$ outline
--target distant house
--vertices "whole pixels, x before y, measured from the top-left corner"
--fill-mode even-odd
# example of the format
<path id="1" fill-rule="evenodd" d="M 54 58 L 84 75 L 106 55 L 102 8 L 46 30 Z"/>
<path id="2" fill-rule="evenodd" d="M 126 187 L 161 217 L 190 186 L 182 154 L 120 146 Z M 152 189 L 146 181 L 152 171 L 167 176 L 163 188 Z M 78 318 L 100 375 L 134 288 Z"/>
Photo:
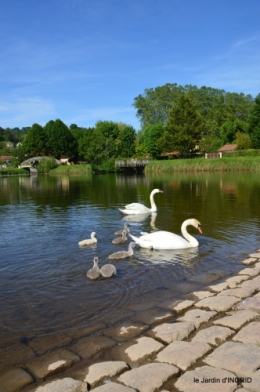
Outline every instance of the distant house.
<path id="1" fill-rule="evenodd" d="M 219 149 L 218 148 L 218 152 L 226 152 L 233 151 L 237 148 L 237 144 L 227 144 L 223 146 Z"/>
<path id="2" fill-rule="evenodd" d="M 0 161 L 8 163 L 10 163 L 10 162 L 13 157 L 14 156 L 0 156 Z"/>
<path id="3" fill-rule="evenodd" d="M 15 147 L 14 146 L 14 143 L 9 141 L 6 142 L 6 147 L 11 148 Z"/>

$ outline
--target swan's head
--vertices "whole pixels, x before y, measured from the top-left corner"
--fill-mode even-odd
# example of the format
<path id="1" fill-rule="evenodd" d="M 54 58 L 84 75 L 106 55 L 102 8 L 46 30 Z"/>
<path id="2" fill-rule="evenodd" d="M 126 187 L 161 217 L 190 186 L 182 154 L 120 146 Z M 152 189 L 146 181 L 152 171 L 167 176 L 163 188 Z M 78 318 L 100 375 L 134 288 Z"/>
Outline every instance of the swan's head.
<path id="1" fill-rule="evenodd" d="M 98 259 L 99 261 L 98 257 L 94 257 L 93 262 L 94 260 L 94 267 L 98 267 Z"/>
<path id="2" fill-rule="evenodd" d="M 152 192 L 152 194 L 161 193 L 163 193 L 163 191 L 159 189 L 154 189 Z"/>
<path id="3" fill-rule="evenodd" d="M 201 224 L 197 219 L 192 219 L 193 222 L 192 223 L 193 226 L 198 229 L 198 230 L 202 235 L 202 231 Z"/>
<path id="4" fill-rule="evenodd" d="M 96 232 L 92 232 L 91 234 L 91 238 L 95 238 L 96 236 Z"/>

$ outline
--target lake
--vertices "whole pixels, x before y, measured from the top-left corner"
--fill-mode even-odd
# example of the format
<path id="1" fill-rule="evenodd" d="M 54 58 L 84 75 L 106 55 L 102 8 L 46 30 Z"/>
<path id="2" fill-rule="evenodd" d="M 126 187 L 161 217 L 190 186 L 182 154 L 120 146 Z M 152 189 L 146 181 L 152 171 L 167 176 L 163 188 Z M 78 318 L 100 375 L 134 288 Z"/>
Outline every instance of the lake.
<path id="1" fill-rule="evenodd" d="M 146 308 L 160 309 L 164 301 L 184 299 L 190 291 L 199 290 L 230 276 L 245 267 L 238 263 L 260 247 L 260 213 L 259 206 L 260 184 L 259 174 L 248 173 L 224 173 L 136 175 L 107 174 L 78 177 L 25 176 L 0 178 L 0 240 L 1 244 L 0 261 L 1 290 L 0 295 L 1 323 L 0 346 L 5 339 L 19 342 L 37 336 L 66 333 L 102 322 L 108 327 L 112 327 L 123 321 L 135 321 Z M 199 248 L 179 251 L 153 251 L 136 247 L 131 258 L 113 262 L 117 269 L 117 275 L 111 279 L 92 281 L 86 277 L 86 271 L 92 267 L 94 257 L 98 255 L 100 266 L 108 262 L 108 255 L 118 250 L 127 250 L 129 241 L 124 245 L 113 245 L 114 232 L 122 228 L 126 220 L 129 220 L 131 234 L 139 236 L 140 231 L 165 230 L 180 234 L 180 227 L 184 219 L 195 217 L 202 223 L 203 235 L 191 227 L 187 230 L 199 240 Z M 163 190 L 163 194 L 156 194 L 155 199 L 158 209 L 157 214 L 145 216 L 126 217 L 121 215 L 118 209 L 129 203 L 138 201 L 150 207 L 149 194 L 154 187 Z M 98 244 L 80 248 L 78 242 L 89 237 L 92 230 L 97 233 Z"/>

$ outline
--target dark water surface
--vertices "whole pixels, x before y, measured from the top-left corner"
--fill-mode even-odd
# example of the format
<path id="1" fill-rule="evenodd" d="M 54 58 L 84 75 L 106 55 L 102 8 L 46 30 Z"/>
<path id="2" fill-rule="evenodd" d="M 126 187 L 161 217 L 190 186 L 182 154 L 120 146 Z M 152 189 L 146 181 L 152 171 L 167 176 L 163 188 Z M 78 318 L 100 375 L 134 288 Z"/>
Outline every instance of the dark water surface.
<path id="1" fill-rule="evenodd" d="M 187 294 L 232 275 L 244 267 L 238 263 L 260 247 L 260 212 L 259 208 L 260 182 L 259 175 L 250 173 L 206 174 L 163 174 L 151 176 L 99 175 L 80 177 L 53 177 L 45 176 L 0 178 L 0 311 L 1 317 L 0 338 L 15 337 L 21 339 L 44 334 L 66 332 L 79 329 L 102 321 L 108 326 L 113 326 L 120 320 L 130 321 L 136 317 L 139 309 L 145 309 L 145 303 L 152 303 L 156 306 L 168 299 L 182 299 Z M 188 231 L 200 241 L 199 249 L 180 251 L 153 251 L 136 248 L 134 256 L 129 259 L 114 262 L 118 271 L 116 277 L 108 280 L 91 281 L 86 278 L 86 271 L 93 266 L 93 257 L 98 256 L 101 265 L 108 262 L 108 255 L 118 250 L 127 249 L 128 245 L 113 245 L 114 232 L 122 228 L 125 221 L 117 209 L 131 202 L 141 202 L 149 206 L 149 194 L 153 188 L 160 188 L 165 193 L 154 195 L 158 209 L 157 215 L 130 219 L 130 230 L 134 235 L 154 229 L 166 230 L 180 234 L 181 222 L 193 216 L 201 221 L 203 232 L 201 236 L 193 227 Z M 78 241 L 89 238 L 92 231 L 97 233 L 98 243 L 94 246 L 79 248 Z"/>

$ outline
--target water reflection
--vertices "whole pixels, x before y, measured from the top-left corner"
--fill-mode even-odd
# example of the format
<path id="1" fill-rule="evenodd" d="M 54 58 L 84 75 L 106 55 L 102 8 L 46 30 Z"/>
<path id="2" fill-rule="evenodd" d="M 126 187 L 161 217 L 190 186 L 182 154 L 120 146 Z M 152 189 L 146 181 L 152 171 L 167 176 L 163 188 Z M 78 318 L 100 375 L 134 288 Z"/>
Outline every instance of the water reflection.
<path id="1" fill-rule="evenodd" d="M 150 225 L 152 229 L 156 230 L 155 223 L 157 215 L 157 212 L 153 212 L 153 213 L 144 214 L 132 215 L 126 215 L 122 217 L 122 220 L 129 222 L 131 226 L 139 226 L 145 222 L 146 221 L 150 220 Z"/>

